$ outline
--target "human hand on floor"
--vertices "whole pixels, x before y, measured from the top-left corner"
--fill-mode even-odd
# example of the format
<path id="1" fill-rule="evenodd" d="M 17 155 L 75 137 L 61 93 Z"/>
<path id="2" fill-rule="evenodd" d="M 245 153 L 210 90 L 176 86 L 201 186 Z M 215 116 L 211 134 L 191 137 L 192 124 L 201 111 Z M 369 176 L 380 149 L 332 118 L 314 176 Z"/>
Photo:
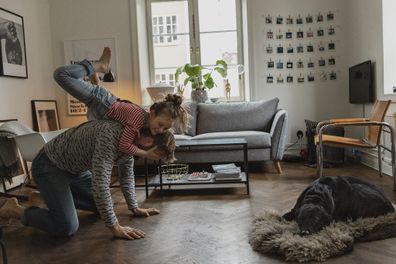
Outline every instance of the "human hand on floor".
<path id="1" fill-rule="evenodd" d="M 155 208 L 146 208 L 148 209 L 142 208 L 134 208 L 136 209 L 131 209 L 133 215 L 136 216 L 141 216 L 148 217 L 152 215 L 155 215 L 160 214 L 160 210 L 159 210 Z"/>
<path id="2" fill-rule="evenodd" d="M 115 237 L 120 238 L 131 240 L 137 239 L 144 238 L 145 234 L 143 231 L 138 229 L 127 226 L 122 226 L 117 223 L 117 224 L 109 228 Z"/>

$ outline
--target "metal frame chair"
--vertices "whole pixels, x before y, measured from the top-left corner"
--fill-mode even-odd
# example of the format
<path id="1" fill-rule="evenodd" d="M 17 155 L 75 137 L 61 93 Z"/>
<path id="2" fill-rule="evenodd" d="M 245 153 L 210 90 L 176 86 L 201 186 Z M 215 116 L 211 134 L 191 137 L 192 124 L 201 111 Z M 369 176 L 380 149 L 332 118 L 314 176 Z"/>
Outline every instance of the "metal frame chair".
<path id="1" fill-rule="evenodd" d="M 370 119 L 368 118 L 332 119 L 320 122 L 317 126 L 316 131 L 315 142 L 317 154 L 317 176 L 322 178 L 323 172 L 323 145 L 327 145 L 345 148 L 351 147 L 356 148 L 363 148 L 370 149 L 377 148 L 378 154 L 379 175 L 382 177 L 382 149 L 383 149 L 391 153 L 392 167 L 392 175 L 394 179 L 394 189 L 396 192 L 396 183 L 394 135 L 394 129 L 390 124 L 384 121 L 385 115 L 392 100 L 384 101 L 377 101 L 374 105 Z M 363 139 L 343 137 L 328 135 L 323 134 L 326 129 L 332 126 L 339 126 L 344 127 L 353 126 L 368 127 L 368 132 L 367 137 Z M 382 132 L 389 133 L 391 140 L 391 147 L 389 148 L 381 144 L 381 136 Z"/>

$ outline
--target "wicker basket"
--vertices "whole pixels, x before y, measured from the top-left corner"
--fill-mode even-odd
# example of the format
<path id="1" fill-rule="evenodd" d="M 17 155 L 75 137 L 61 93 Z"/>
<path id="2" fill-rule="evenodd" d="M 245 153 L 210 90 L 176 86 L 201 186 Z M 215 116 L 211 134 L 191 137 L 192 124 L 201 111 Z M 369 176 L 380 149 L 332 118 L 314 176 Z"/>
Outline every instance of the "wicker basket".
<path id="1" fill-rule="evenodd" d="M 161 165 L 162 175 L 168 177 L 165 179 L 170 180 L 179 180 L 185 175 L 188 173 L 189 168 L 188 164 L 163 164 L 165 165 Z"/>

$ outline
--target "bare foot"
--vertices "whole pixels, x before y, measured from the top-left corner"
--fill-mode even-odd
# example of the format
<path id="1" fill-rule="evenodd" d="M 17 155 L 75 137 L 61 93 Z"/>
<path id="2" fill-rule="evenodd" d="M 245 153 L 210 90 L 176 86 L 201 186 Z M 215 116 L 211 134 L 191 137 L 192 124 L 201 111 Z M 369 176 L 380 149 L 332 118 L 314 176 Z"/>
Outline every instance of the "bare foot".
<path id="1" fill-rule="evenodd" d="M 6 202 L 3 205 L 0 209 L 0 217 L 3 218 L 12 218 L 21 219 L 21 218 L 24 208 L 20 205 L 19 204 L 16 198 L 7 198 Z"/>
<path id="2" fill-rule="evenodd" d="M 109 72 L 110 68 L 111 54 L 111 50 L 109 47 L 105 47 L 101 56 L 99 60 L 94 62 L 94 65 L 93 65 L 96 72 L 106 73 Z"/>
<path id="3" fill-rule="evenodd" d="M 100 80 L 98 75 L 99 74 L 95 72 L 94 74 L 89 77 L 91 83 L 95 85 L 99 85 L 100 84 Z"/>

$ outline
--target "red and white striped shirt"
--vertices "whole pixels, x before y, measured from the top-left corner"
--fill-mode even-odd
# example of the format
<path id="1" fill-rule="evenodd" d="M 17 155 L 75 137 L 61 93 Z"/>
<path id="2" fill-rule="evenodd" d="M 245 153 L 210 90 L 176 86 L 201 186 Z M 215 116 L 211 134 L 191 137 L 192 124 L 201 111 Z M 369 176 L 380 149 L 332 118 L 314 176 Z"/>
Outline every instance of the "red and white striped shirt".
<path id="1" fill-rule="evenodd" d="M 119 122 L 125 127 L 120 137 L 119 144 L 119 149 L 120 151 L 129 155 L 133 155 L 138 151 L 138 147 L 132 143 L 139 137 L 139 130 L 143 127 L 146 115 L 149 115 L 146 111 L 139 106 L 135 104 L 121 101 L 117 101 L 111 105 L 106 114 L 107 114 L 108 118 Z"/>

